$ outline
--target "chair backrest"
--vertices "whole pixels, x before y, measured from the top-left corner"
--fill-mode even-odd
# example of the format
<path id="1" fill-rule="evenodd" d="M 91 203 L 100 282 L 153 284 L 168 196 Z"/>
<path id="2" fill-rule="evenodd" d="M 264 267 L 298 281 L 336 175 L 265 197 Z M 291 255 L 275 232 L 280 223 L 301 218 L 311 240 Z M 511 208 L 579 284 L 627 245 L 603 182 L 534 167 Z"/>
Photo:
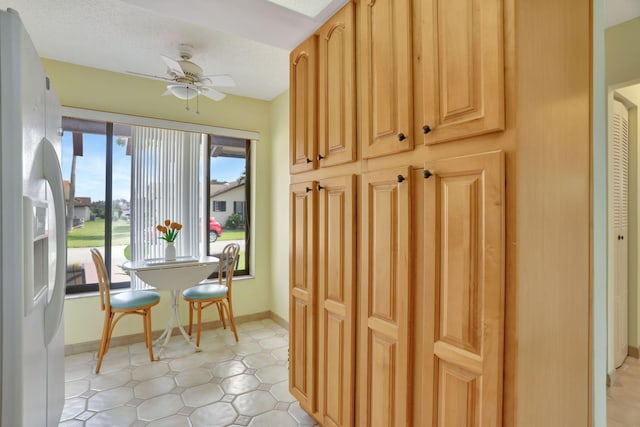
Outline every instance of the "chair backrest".
<path id="1" fill-rule="evenodd" d="M 218 278 L 220 284 L 223 284 L 223 280 L 228 289 L 228 293 L 230 294 L 234 271 L 236 267 L 240 249 L 240 245 L 237 243 L 230 243 L 225 246 L 219 256 L 219 271 Z"/>
<path id="2" fill-rule="evenodd" d="M 97 248 L 90 249 L 92 257 L 94 263 L 96 268 L 98 279 L 99 290 L 100 294 L 100 306 L 101 310 L 111 310 L 110 305 L 110 287 L 109 280 L 107 274 L 106 268 L 103 257 Z"/>

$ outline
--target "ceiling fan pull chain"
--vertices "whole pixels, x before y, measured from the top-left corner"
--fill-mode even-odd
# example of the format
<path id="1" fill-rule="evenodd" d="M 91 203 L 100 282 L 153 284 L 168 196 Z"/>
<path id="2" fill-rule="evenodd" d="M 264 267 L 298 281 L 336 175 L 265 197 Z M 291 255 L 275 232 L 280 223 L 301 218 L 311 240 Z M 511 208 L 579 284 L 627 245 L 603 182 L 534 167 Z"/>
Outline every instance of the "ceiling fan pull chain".
<path id="1" fill-rule="evenodd" d="M 199 109 L 199 94 L 200 93 L 196 92 L 196 114 L 198 115 L 200 114 Z"/>
<path id="2" fill-rule="evenodd" d="M 186 91 L 187 95 L 186 100 L 186 111 L 189 111 L 190 110 L 189 105 L 189 93 L 188 95 L 189 88 L 190 87 L 186 86 Z"/>

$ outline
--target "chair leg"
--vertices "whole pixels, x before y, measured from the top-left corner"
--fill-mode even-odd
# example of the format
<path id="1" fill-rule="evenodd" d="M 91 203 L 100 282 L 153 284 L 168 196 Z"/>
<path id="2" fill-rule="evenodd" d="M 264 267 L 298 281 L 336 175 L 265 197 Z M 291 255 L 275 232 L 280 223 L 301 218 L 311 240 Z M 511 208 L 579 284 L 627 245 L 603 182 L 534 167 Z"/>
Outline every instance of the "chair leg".
<path id="1" fill-rule="evenodd" d="M 144 328 L 145 340 L 147 348 L 149 353 L 150 361 L 154 361 L 153 350 L 152 345 L 151 312 L 151 308 L 146 308 L 144 315 Z"/>
<path id="2" fill-rule="evenodd" d="M 216 305 L 219 315 L 219 317 L 223 326 L 223 329 L 226 329 L 226 323 L 223 309 L 220 302 L 216 303 Z"/>
<path id="3" fill-rule="evenodd" d="M 98 354 L 98 364 L 97 362 L 95 373 L 98 374 L 100 370 L 104 355 L 107 352 L 110 335 L 111 326 L 112 318 L 113 313 L 105 313 L 105 317 L 104 321 L 102 337 Z"/>
<path id="4" fill-rule="evenodd" d="M 189 304 L 189 320 L 188 335 L 191 336 L 192 334 L 193 313 L 194 306 L 194 302 L 190 301 L 189 300 L 188 306 Z"/>
<path id="5" fill-rule="evenodd" d="M 197 316 L 196 337 L 196 347 L 199 347 L 200 341 L 201 329 L 201 325 L 202 317 L 201 319 L 202 307 L 202 302 L 198 302 L 197 305 Z"/>
<path id="6" fill-rule="evenodd" d="M 232 307 L 231 298 L 227 298 L 227 307 L 230 321 L 231 329 L 234 334 L 236 342 L 238 342 L 238 336 L 234 318 L 233 313 Z"/>

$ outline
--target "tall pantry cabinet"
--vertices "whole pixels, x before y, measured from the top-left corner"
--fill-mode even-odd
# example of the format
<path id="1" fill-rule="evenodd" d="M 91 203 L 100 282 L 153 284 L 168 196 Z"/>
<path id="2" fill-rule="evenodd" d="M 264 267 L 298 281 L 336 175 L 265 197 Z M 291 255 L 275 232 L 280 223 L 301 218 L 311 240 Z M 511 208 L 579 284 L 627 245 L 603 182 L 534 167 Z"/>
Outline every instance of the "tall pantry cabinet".
<path id="1" fill-rule="evenodd" d="M 290 391 L 304 409 L 323 426 L 464 426 L 539 425 L 588 424 L 588 337 L 577 325 L 588 329 L 589 235 L 588 222 L 574 216 L 577 211 L 589 212 L 589 135 L 581 127 L 588 116 L 589 87 L 584 72 L 589 43 L 579 39 L 589 15 L 580 12 L 570 26 L 560 18 L 585 8 L 578 0 L 516 5 L 513 0 L 360 0 L 350 2 L 291 53 L 290 278 Z M 532 55 L 561 70 L 538 79 L 574 102 L 550 102 L 549 92 L 528 83 L 537 77 L 532 66 L 521 67 Z M 566 382 L 557 379 L 569 356 L 579 365 Z M 547 31 L 563 42 L 544 47 L 537 42 Z M 549 317 L 556 321 L 541 332 L 534 327 Z M 543 254 L 557 245 L 565 249 L 550 259 Z M 570 303 L 578 318 L 559 308 Z M 560 201 L 570 208 L 566 213 L 554 205 Z"/>

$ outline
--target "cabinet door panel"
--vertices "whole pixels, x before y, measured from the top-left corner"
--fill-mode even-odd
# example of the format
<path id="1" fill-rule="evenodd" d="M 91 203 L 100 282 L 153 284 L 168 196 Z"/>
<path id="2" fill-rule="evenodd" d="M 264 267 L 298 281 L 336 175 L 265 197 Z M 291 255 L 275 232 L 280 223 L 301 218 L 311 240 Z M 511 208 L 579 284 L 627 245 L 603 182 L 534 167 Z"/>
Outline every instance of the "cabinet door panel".
<path id="1" fill-rule="evenodd" d="M 315 259 L 314 246 L 316 238 L 314 210 L 316 206 L 313 189 L 316 183 L 309 182 L 291 185 L 290 271 L 290 298 L 289 302 L 290 340 L 289 344 L 290 360 L 289 385 L 291 394 L 299 401 L 301 406 L 310 413 L 314 413 L 316 406 L 316 357 L 317 349 L 315 343 L 316 338 L 315 303 Z"/>
<path id="2" fill-rule="evenodd" d="M 349 3 L 321 27 L 317 33 L 319 42 L 319 143 L 320 166 L 330 166 L 354 161 L 356 157 L 356 138 L 355 121 L 356 117 L 355 84 L 355 52 L 354 19 L 353 4 Z"/>
<path id="3" fill-rule="evenodd" d="M 428 125 L 431 131 L 425 134 L 424 143 L 429 144 L 462 138 L 504 129 L 504 84 L 502 0 L 424 0 L 423 5 L 423 20 L 426 24 L 423 28 L 422 77 L 424 84 L 423 104 L 424 115 L 422 125 Z"/>
<path id="4" fill-rule="evenodd" d="M 413 148 L 412 131 L 413 110 L 412 105 L 411 36 L 411 9 L 409 0 L 371 0 L 359 2 L 359 51 L 358 55 L 359 67 L 359 86 L 361 137 L 362 152 L 363 158 L 371 158 L 409 150 Z"/>
<path id="5" fill-rule="evenodd" d="M 355 176 L 349 176 L 320 180 L 319 185 L 319 271 L 320 330 L 319 335 L 319 368 L 320 412 L 325 426 L 353 426 L 355 379 L 355 315 L 354 311 L 355 303 Z"/>
<path id="6" fill-rule="evenodd" d="M 426 398 L 427 416 L 431 416 L 436 426 L 475 426 L 489 427 L 501 425 L 504 321 L 504 169 L 502 152 L 484 154 L 429 162 L 425 166 L 433 175 L 424 181 L 424 204 L 425 234 L 433 237 L 426 240 L 425 251 L 425 309 L 430 315 L 425 317 L 425 354 L 427 366 L 423 384 L 432 390 L 433 398 Z"/>
<path id="7" fill-rule="evenodd" d="M 411 386 L 409 365 L 410 275 L 409 241 L 410 219 L 410 193 L 411 175 L 407 167 L 364 174 L 362 178 L 362 265 L 359 295 L 360 326 L 358 379 L 360 393 L 358 415 L 359 425 L 368 426 L 408 425 L 408 391 Z"/>
<path id="8" fill-rule="evenodd" d="M 290 173 L 296 173 L 313 170 L 317 163 L 317 139 L 316 119 L 317 109 L 317 36 L 312 36 L 291 52 L 290 59 Z"/>

